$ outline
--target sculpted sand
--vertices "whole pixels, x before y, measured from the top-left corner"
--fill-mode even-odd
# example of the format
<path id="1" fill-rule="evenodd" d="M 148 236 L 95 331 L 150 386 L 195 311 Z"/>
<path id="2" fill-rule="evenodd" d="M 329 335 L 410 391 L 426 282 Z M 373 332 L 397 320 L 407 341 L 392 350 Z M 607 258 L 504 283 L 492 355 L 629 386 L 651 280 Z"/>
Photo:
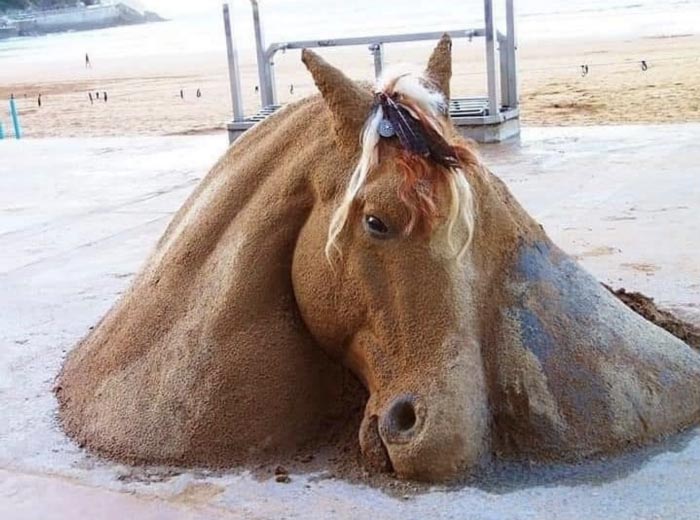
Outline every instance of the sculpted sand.
<path id="1" fill-rule="evenodd" d="M 372 469 L 393 469 L 400 478 L 446 481 L 477 470 L 494 456 L 571 460 L 600 453 L 612 453 L 682 429 L 700 417 L 700 354 L 628 309 L 550 241 L 540 226 L 520 207 L 501 181 L 482 166 L 462 165 L 474 202 L 476 224 L 467 255 L 459 260 L 444 247 L 446 226 L 440 224 L 429 234 L 399 232 L 384 241 L 370 237 L 364 225 L 367 215 L 379 215 L 396 230 L 404 229 L 410 214 L 397 194 L 402 182 L 396 172 L 396 143 L 390 144 L 367 179 L 338 241 L 343 260 L 333 265 L 324 256 L 330 221 L 361 153 L 358 137 L 372 109 L 373 95 L 313 54 L 305 51 L 303 58 L 322 94 L 287 107 L 249 131 L 223 156 L 179 211 L 131 288 L 68 357 L 56 385 L 62 424 L 69 435 L 92 450 L 123 461 L 225 467 L 264 462 L 346 441 L 357 434 L 359 415 L 363 415 L 359 436 L 365 460 Z M 443 38 L 430 61 L 426 76 L 439 88 L 449 85 L 450 40 Z M 447 215 L 450 191 L 440 188 L 433 201 Z M 445 138 L 471 151 L 449 128 Z"/>

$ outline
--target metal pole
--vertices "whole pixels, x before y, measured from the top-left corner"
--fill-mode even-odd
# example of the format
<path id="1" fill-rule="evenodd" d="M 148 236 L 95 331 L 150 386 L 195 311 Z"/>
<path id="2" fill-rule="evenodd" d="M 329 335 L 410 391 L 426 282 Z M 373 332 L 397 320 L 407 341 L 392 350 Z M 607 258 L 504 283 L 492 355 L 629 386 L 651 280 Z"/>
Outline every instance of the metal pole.
<path id="1" fill-rule="evenodd" d="M 21 131 L 18 113 L 15 100 L 13 95 L 11 93 L 10 104 L 10 112 L 13 124 L 16 139 L 21 139 Z"/>
<path id="2" fill-rule="evenodd" d="M 501 104 L 504 106 L 510 106 L 509 93 L 508 86 L 509 88 L 508 65 L 507 38 L 498 36 L 497 34 L 498 49 L 500 80 L 500 86 Z"/>
<path id="3" fill-rule="evenodd" d="M 263 108 L 276 104 L 271 66 L 270 61 L 267 57 L 265 48 L 263 30 L 260 17 L 258 0 L 251 0 L 255 33 L 257 61 L 260 86 L 259 87 L 261 98 L 261 103 Z"/>
<path id="4" fill-rule="evenodd" d="M 492 0 L 484 0 L 485 41 L 488 88 L 489 110 L 489 115 L 498 115 L 500 106 L 498 84 L 498 72 L 496 50 L 496 33 Z"/>
<path id="5" fill-rule="evenodd" d="M 228 3 L 223 3 L 223 16 L 226 39 L 228 60 L 228 66 L 233 116 L 234 122 L 239 122 L 244 120 L 244 116 L 243 103 L 241 95 L 241 90 L 237 50 L 231 29 L 229 9 Z"/>
<path id="6" fill-rule="evenodd" d="M 508 98 L 508 103 L 511 108 L 515 108 L 519 105 L 518 95 L 517 72 L 516 52 L 517 44 L 515 28 L 514 0 L 506 0 L 507 46 L 508 63 L 507 64 Z"/>
<path id="7" fill-rule="evenodd" d="M 275 79 L 275 75 L 273 67 L 274 63 L 273 61 L 274 53 L 270 56 L 266 55 L 265 67 L 267 80 L 268 90 L 268 96 L 270 100 L 270 105 L 277 106 L 276 86 Z"/>
<path id="8" fill-rule="evenodd" d="M 383 43 L 376 43 L 369 46 L 370 51 L 373 54 L 374 62 L 375 79 L 377 79 L 381 76 L 384 65 Z"/>

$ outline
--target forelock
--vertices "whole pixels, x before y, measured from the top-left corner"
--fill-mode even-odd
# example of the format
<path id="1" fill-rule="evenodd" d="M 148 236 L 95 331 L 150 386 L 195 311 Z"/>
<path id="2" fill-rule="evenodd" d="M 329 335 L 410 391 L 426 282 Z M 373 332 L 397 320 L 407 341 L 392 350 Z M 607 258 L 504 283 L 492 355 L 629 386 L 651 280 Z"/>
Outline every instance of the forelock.
<path id="1" fill-rule="evenodd" d="M 441 217 L 446 218 L 448 239 L 458 258 L 462 257 L 470 244 L 473 233 L 474 221 L 473 199 L 467 174 L 480 166 L 479 160 L 469 147 L 458 145 L 455 149 L 461 165 L 448 167 L 435 164 L 423 157 L 401 151 L 403 159 L 397 163 L 397 171 L 403 175 L 402 187 L 397 194 L 412 214 L 411 222 L 405 232 L 410 232 L 420 218 L 429 224 L 425 228 L 432 229 L 434 222 Z M 447 103 L 443 95 L 432 82 L 419 73 L 405 68 L 392 67 L 386 70 L 375 85 L 375 93 L 393 96 L 424 128 L 429 127 L 446 143 L 449 138 L 447 134 Z M 343 196 L 331 219 L 326 246 L 326 256 L 332 265 L 334 253 L 341 254 L 337 239 L 348 221 L 352 206 L 366 182 L 370 172 L 378 165 L 381 138 L 379 128 L 385 117 L 381 105 L 377 105 L 370 114 L 360 136 L 361 153 Z M 440 215 L 436 209 L 437 186 L 441 181 L 447 186 L 450 198 L 449 207 L 445 215 Z M 467 238 L 460 243 L 453 239 L 454 230 L 466 228 Z M 426 180 L 432 185 L 428 194 L 425 190 Z M 466 226 L 455 226 L 458 221 Z"/>

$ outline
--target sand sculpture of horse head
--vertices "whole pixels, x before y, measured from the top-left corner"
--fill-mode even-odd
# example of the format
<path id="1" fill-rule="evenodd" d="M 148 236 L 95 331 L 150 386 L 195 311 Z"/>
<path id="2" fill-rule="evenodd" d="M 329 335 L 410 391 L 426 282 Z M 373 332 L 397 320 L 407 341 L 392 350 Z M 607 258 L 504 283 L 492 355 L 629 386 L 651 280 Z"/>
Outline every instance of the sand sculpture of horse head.
<path id="1" fill-rule="evenodd" d="M 492 455 L 569 460 L 596 454 L 610 453 L 677 431 L 697 420 L 700 413 L 700 354 L 622 305 L 549 240 L 542 228 L 519 206 L 503 183 L 483 166 L 471 145 L 458 136 L 445 114 L 451 71 L 450 40 L 444 37 L 433 53 L 424 75 L 398 74 L 381 81 L 375 92 L 351 81 L 311 51 L 302 56 L 322 94 L 286 107 L 244 135 L 218 162 L 175 217 L 130 290 L 68 357 L 57 383 L 62 424 L 70 435 L 94 450 L 121 460 L 226 467 L 289 452 L 324 436 L 330 424 L 348 419 L 344 411 L 358 395 L 344 391 L 344 372 L 348 367 L 368 391 L 359 436 L 362 454 L 369 467 L 394 470 L 399 477 L 446 481 L 486 464 Z"/>

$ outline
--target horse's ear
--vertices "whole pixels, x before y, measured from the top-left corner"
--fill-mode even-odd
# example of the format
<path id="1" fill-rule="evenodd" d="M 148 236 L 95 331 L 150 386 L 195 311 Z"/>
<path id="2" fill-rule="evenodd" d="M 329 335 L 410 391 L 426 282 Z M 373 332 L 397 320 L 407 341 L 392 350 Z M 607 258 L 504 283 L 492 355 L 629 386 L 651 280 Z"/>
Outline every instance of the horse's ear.
<path id="1" fill-rule="evenodd" d="M 450 94 L 450 81 L 452 74 L 452 55 L 451 57 L 452 42 L 449 35 L 445 33 L 433 51 L 427 65 L 425 72 L 425 76 L 430 79 L 445 97 L 449 102 Z"/>
<path id="2" fill-rule="evenodd" d="M 359 141 L 359 135 L 369 114 L 373 102 L 371 94 L 358 84 L 347 77 L 339 70 L 329 64 L 319 56 L 305 48 L 302 52 L 302 60 L 312 75 L 316 84 L 333 116 L 335 130 L 341 141 L 355 147 Z"/>

